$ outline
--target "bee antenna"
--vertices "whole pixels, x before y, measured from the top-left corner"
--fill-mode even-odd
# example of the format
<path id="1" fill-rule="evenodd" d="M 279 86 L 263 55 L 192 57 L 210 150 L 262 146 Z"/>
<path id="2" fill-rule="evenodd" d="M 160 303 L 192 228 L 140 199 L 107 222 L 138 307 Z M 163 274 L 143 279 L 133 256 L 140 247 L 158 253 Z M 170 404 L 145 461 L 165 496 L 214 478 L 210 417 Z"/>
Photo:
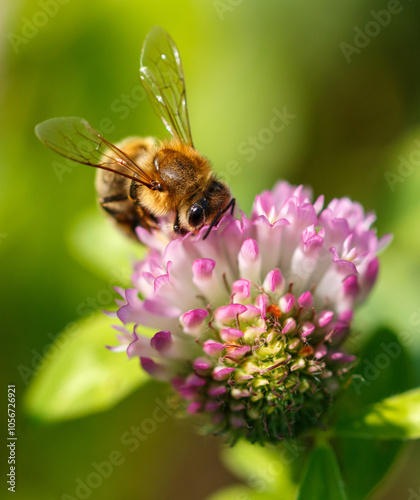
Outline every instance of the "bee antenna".
<path id="1" fill-rule="evenodd" d="M 225 212 L 231 208 L 231 215 L 233 215 L 233 212 L 235 207 L 236 199 L 232 198 L 229 203 L 223 210 L 219 210 L 219 211 L 216 216 L 210 224 L 203 239 L 203 241 L 207 238 L 210 233 L 212 229 L 217 223 L 220 218 Z"/>

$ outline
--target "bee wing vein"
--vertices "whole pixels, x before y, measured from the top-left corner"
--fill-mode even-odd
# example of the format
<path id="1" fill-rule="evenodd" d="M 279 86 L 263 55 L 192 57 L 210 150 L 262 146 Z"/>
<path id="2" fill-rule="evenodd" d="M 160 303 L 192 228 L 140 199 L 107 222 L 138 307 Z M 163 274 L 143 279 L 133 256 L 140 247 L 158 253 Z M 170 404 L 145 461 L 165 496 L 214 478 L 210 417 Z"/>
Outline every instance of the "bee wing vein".
<path id="1" fill-rule="evenodd" d="M 174 136 L 186 144 L 193 146 L 189 122 L 184 75 L 182 65 L 176 45 L 167 32 L 160 27 L 156 26 L 149 33 L 144 44 L 141 57 L 140 77 L 143 85 L 149 96 L 154 109 L 163 122 L 168 131 Z"/>
<path id="2" fill-rule="evenodd" d="M 154 182 L 151 178 L 131 157 L 101 136 L 100 134 L 83 119 L 78 117 L 63 118 L 56 118 L 43 122 L 36 127 L 36 133 L 40 140 L 45 143 L 48 147 L 63 156 L 79 163 L 103 169 L 133 180 L 150 188 L 153 186 Z M 99 150 L 104 146 L 113 152 L 114 156 L 106 152 L 103 153 Z M 102 160 L 106 157 L 107 161 Z"/>

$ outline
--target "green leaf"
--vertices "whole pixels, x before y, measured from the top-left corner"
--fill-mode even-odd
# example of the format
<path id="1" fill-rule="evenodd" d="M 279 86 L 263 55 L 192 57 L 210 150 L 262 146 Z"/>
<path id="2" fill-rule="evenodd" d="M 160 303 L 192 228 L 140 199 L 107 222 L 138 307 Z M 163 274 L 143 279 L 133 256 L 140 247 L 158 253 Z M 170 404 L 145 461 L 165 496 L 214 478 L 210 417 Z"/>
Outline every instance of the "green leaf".
<path id="1" fill-rule="evenodd" d="M 339 437 L 339 439 L 335 439 L 333 443 L 339 462 L 348 497 L 349 500 L 360 500 L 365 498 L 386 476 L 398 457 L 402 447 L 401 441 L 370 440 Z"/>
<path id="2" fill-rule="evenodd" d="M 283 495 L 279 496 L 279 493 L 275 492 L 265 493 L 258 493 L 254 491 L 250 488 L 245 486 L 237 485 L 239 486 L 234 485 L 223 489 L 210 496 L 205 500 L 281 500 L 286 500 L 294 498 L 292 497 Z"/>
<path id="3" fill-rule="evenodd" d="M 258 494 L 281 491 L 284 498 L 293 498 L 298 486 L 293 482 L 291 466 L 300 456 L 304 448 L 291 443 L 281 444 L 277 446 L 267 446 L 263 447 L 259 445 L 249 443 L 245 441 L 239 441 L 233 448 L 225 449 L 222 454 L 222 460 L 227 468 L 235 475 L 246 482 L 250 486 L 254 492 Z"/>
<path id="4" fill-rule="evenodd" d="M 313 450 L 308 462 L 301 486 L 296 500 L 346 500 L 347 497 L 344 488 L 336 458 L 330 446 L 323 444 Z"/>
<path id="5" fill-rule="evenodd" d="M 337 421 L 346 421 L 356 416 L 368 406 L 394 394 L 405 391 L 413 387 L 415 379 L 411 364 L 411 360 L 405 348 L 401 346 L 399 339 L 391 330 L 384 328 L 379 328 L 369 339 L 362 349 L 360 360 L 353 373 L 360 374 L 362 378 L 354 378 L 350 386 L 337 403 Z M 338 435 L 334 442 L 349 500 L 359 500 L 367 495 L 385 476 L 397 457 L 402 445 L 401 441 L 388 441 L 372 440 L 367 444 L 365 439 L 346 438 Z"/>
<path id="6" fill-rule="evenodd" d="M 393 395 L 410 389 L 415 386 L 415 376 L 410 357 L 397 335 L 389 329 L 383 327 L 376 330 L 363 347 L 359 357 L 359 362 L 352 372 L 355 376 L 352 380 L 350 386 L 340 399 L 340 404 L 338 408 L 339 416 L 347 418 L 352 414 L 356 414 L 360 409 Z"/>
<path id="7" fill-rule="evenodd" d="M 367 408 L 361 414 L 346 421 L 339 422 L 336 428 L 336 433 L 344 436 L 374 439 L 416 439 L 420 438 L 420 387 L 413 390 L 388 398 Z"/>
<path id="8" fill-rule="evenodd" d="M 97 211 L 90 211 L 82 214 L 74 223 L 70 231 L 68 241 L 69 249 L 73 257 L 82 265 L 101 278 L 107 280 L 112 279 L 112 284 L 122 286 L 128 284 L 132 269 L 131 262 L 144 256 L 146 248 L 138 242 L 130 239 L 121 232 L 102 214 Z"/>
<path id="9" fill-rule="evenodd" d="M 146 381 L 148 377 L 140 368 L 136 360 L 129 361 L 125 352 L 117 353 L 109 351 L 105 346 L 118 344 L 115 337 L 116 331 L 110 327 L 116 320 L 101 313 L 97 313 L 91 317 L 78 321 L 61 333 L 45 354 L 42 363 L 35 368 L 36 375 L 31 381 L 25 396 L 25 406 L 30 415 L 44 421 L 55 421 L 79 417 L 105 410 L 112 407 Z"/>

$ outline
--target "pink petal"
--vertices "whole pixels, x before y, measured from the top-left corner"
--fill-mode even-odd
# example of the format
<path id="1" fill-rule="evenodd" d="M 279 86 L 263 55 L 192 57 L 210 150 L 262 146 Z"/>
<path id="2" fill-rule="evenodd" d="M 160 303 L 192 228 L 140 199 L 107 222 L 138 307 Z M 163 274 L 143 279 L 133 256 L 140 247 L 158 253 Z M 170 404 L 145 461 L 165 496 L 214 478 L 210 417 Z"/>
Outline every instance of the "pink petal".
<path id="1" fill-rule="evenodd" d="M 224 357 L 230 359 L 234 361 L 238 361 L 242 358 L 251 350 L 251 346 L 245 346 L 241 347 L 238 347 L 234 349 L 229 351 L 229 353 Z"/>
<path id="2" fill-rule="evenodd" d="M 204 375 L 211 367 L 212 365 L 208 359 L 204 358 L 197 358 L 193 363 L 193 367 L 196 372 L 200 375 Z"/>
<path id="3" fill-rule="evenodd" d="M 283 277 L 279 269 L 274 269 L 268 273 L 264 281 L 263 286 L 264 290 L 268 293 L 282 293 L 284 286 L 284 282 Z"/>
<path id="4" fill-rule="evenodd" d="M 194 278 L 206 278 L 210 277 L 217 263 L 212 259 L 204 258 L 195 260 L 192 267 Z"/>
<path id="5" fill-rule="evenodd" d="M 304 293 L 298 298 L 298 303 L 301 308 L 309 310 L 312 309 L 314 303 L 312 294 L 308 291 Z"/>
<path id="6" fill-rule="evenodd" d="M 191 414 L 195 414 L 201 411 L 202 409 L 202 403 L 197 401 L 192 401 L 187 408 L 187 412 Z"/>
<path id="7" fill-rule="evenodd" d="M 225 349 L 225 345 L 221 343 L 211 340 L 206 340 L 203 345 L 203 349 L 205 353 L 211 356 L 217 356 L 221 354 L 221 352 Z"/>
<path id="8" fill-rule="evenodd" d="M 145 357 L 141 357 L 140 359 L 141 365 L 144 370 L 155 378 L 159 380 L 167 380 L 168 376 L 166 372 L 165 367 L 156 363 L 150 358 Z"/>
<path id="9" fill-rule="evenodd" d="M 185 312 L 182 316 L 180 320 L 182 325 L 185 332 L 190 334 L 197 335 L 200 333 L 206 317 L 208 316 L 208 312 L 203 309 L 196 309 Z"/>
<path id="10" fill-rule="evenodd" d="M 357 276 L 353 275 L 352 275 L 344 279 L 343 286 L 343 290 L 345 294 L 351 297 L 355 298 L 358 294 L 360 289 L 359 290 L 358 280 Z"/>
<path id="11" fill-rule="evenodd" d="M 289 293 L 287 293 L 280 298 L 279 305 L 280 309 L 282 313 L 287 314 L 289 313 L 295 308 L 296 304 L 296 300 L 293 294 Z"/>
<path id="12" fill-rule="evenodd" d="M 227 379 L 231 373 L 236 369 L 232 367 L 218 366 L 219 367 L 215 367 L 212 374 L 214 379 L 218 381 L 221 381 Z"/>
<path id="13" fill-rule="evenodd" d="M 155 349 L 160 353 L 164 352 L 166 350 L 171 347 L 172 343 L 172 339 L 171 332 L 167 331 L 160 331 L 155 334 L 152 338 L 150 342 L 151 346 Z"/>
<path id="14" fill-rule="evenodd" d="M 303 337 L 306 337 L 310 335 L 315 329 L 315 325 L 312 324 L 314 323 L 306 322 L 302 325 L 301 329 L 301 333 Z"/>
<path id="15" fill-rule="evenodd" d="M 127 354 L 129 358 L 137 357 L 150 357 L 153 353 L 150 344 L 150 339 L 146 337 L 133 333 L 133 340 L 127 348 Z"/>
<path id="16" fill-rule="evenodd" d="M 235 281 L 232 285 L 232 295 L 234 296 L 235 300 L 235 301 L 239 301 L 249 297 L 250 296 L 250 292 L 251 284 L 249 280 L 243 279 L 242 279 Z"/>
<path id="17" fill-rule="evenodd" d="M 222 385 L 220 386 L 213 386 L 209 388 L 208 392 L 209 396 L 214 397 L 221 395 L 225 393 L 226 393 L 226 387 Z"/>
<path id="18" fill-rule="evenodd" d="M 223 328 L 220 333 L 222 339 L 226 342 L 234 342 L 244 335 L 244 333 L 240 330 L 233 328 Z"/>
<path id="19" fill-rule="evenodd" d="M 250 281 L 258 283 L 259 279 L 259 274 L 261 267 L 261 259 L 259 251 L 258 244 L 254 239 L 248 237 L 243 243 L 238 256 L 238 263 L 241 277 L 251 280 Z"/>
<path id="20" fill-rule="evenodd" d="M 323 327 L 327 325 L 332 319 L 334 315 L 334 312 L 332 311 L 323 311 L 317 315 L 318 321 L 318 325 L 321 327 Z"/>
<path id="21" fill-rule="evenodd" d="M 284 323 L 282 330 L 282 333 L 285 334 L 293 332 L 296 330 L 296 322 L 294 318 L 288 318 Z"/>
<path id="22" fill-rule="evenodd" d="M 240 304 L 230 304 L 230 305 L 219 307 L 215 312 L 215 317 L 218 322 L 223 324 L 227 324 L 235 320 L 237 316 L 247 311 L 247 306 Z"/>

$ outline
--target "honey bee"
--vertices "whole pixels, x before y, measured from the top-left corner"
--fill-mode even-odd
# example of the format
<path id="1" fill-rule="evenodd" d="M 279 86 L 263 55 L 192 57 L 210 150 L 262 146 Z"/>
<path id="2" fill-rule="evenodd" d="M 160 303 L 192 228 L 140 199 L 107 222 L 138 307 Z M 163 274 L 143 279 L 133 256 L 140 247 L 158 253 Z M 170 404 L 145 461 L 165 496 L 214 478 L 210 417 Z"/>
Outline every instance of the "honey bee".
<path id="1" fill-rule="evenodd" d="M 171 135 L 171 139 L 159 141 L 153 138 L 128 138 L 116 146 L 108 141 L 82 118 L 68 117 L 50 119 L 37 125 L 35 131 L 39 139 L 55 152 L 76 162 L 98 168 L 95 184 L 99 203 L 103 210 L 112 217 L 120 228 L 135 237 L 135 228 L 141 226 L 149 230 L 158 228 L 161 217 L 173 221 L 173 232 L 180 235 L 191 231 L 195 233 L 208 224 L 204 239 L 208 236 L 211 229 L 228 209 L 233 213 L 235 202 L 228 186 L 213 173 L 210 162 L 194 149 L 189 122 L 183 69 L 177 47 L 170 36 L 163 28 L 156 26 L 148 33 L 143 46 L 140 62 L 140 79 L 156 112 Z"/>

